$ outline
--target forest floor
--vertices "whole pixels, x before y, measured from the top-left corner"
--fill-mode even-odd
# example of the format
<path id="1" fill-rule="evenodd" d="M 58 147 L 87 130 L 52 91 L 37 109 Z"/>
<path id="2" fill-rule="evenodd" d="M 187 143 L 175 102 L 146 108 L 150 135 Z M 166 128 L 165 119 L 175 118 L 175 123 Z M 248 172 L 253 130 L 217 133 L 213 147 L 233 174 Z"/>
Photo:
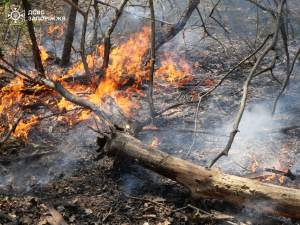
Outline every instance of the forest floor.
<path id="1" fill-rule="evenodd" d="M 87 127 L 95 124 L 93 119 L 80 122 L 71 128 L 62 121 L 53 121 L 49 118 L 41 121 L 29 131 L 27 144 L 17 142 L 13 140 L 6 146 L 9 154 L 1 155 L 0 166 L 0 212 L 12 216 L 13 222 L 6 221 L 0 216 L 0 224 L 48 224 L 49 207 L 54 207 L 63 217 L 68 224 L 159 224 L 163 225 L 174 224 L 291 224 L 290 220 L 263 213 L 244 207 L 233 205 L 224 201 L 204 199 L 202 204 L 195 203 L 189 194 L 188 190 L 175 182 L 147 170 L 123 158 L 104 158 L 95 162 L 97 147 L 96 142 L 97 134 Z M 216 163 L 223 172 L 243 177 L 250 176 L 256 158 L 256 173 L 250 178 L 263 180 L 260 176 L 263 172 L 263 167 L 290 169 L 295 175 L 300 169 L 300 129 L 295 129 L 284 133 L 271 131 L 300 123 L 300 106 L 298 101 L 300 92 L 299 66 L 296 65 L 291 87 L 281 98 L 273 121 L 270 113 L 275 98 L 281 85 L 268 73 L 257 76 L 251 84 L 246 111 L 241 122 L 240 131 L 228 156 L 221 159 Z M 240 90 L 250 71 L 254 61 L 249 61 L 231 74 L 225 82 L 204 100 L 199 110 L 197 129 L 208 132 L 194 134 L 188 131 L 178 131 L 178 129 L 194 129 L 194 118 L 197 104 L 188 104 L 172 109 L 154 120 L 151 126 L 159 129 L 146 129 L 137 134 L 137 138 L 150 145 L 157 138 L 157 148 L 170 154 L 205 167 L 215 155 L 224 148 L 230 131 L 239 107 L 241 93 L 233 94 Z M 211 39 L 206 38 L 204 48 L 197 48 L 197 45 L 183 45 L 175 51 L 193 64 L 197 61 L 202 67 L 195 67 L 191 76 L 195 77 L 194 83 L 188 84 L 180 88 L 169 88 L 163 80 L 156 79 L 157 85 L 154 90 L 154 100 L 156 109 L 162 109 L 170 105 L 182 92 L 186 93 L 208 73 L 212 73 L 216 80 L 226 74 L 232 66 L 240 61 L 239 55 L 245 54 L 245 45 L 240 40 L 232 44 L 241 52 L 236 53 L 230 45 L 226 46 L 230 57 Z M 134 114 L 136 119 L 141 119 L 149 115 L 147 97 L 139 96 L 131 99 L 141 106 Z M 300 188 L 298 181 L 293 181 L 285 177 L 281 183 L 278 176 L 267 182 L 296 189 Z M 212 217 L 201 214 L 187 204 L 191 204 L 204 210 L 217 211 L 220 217 Z M 285 77 L 284 66 L 278 62 L 276 76 L 278 80 L 283 81 Z M 291 54 L 295 53 L 300 40 L 294 39 L 291 43 Z M 210 86 L 202 86 L 196 89 L 197 93 L 205 92 Z M 113 38 L 114 47 L 119 45 L 125 39 Z M 160 54 L 170 52 L 169 46 L 161 49 Z M 191 95 L 184 94 L 180 101 L 191 99 Z M 148 84 L 143 84 L 142 88 L 146 94 Z M 179 44 L 175 40 L 170 46 Z M 59 66 L 52 64 L 52 70 Z M 263 65 L 269 65 L 267 60 Z"/>

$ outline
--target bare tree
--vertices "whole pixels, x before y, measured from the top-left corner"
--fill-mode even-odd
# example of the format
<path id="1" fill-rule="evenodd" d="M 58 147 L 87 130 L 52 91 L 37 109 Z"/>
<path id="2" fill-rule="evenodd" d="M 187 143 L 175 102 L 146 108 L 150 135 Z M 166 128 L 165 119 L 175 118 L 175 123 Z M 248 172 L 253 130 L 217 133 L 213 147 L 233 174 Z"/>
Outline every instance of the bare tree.
<path id="1" fill-rule="evenodd" d="M 77 11 L 75 8 L 71 7 L 70 13 L 69 15 L 67 31 L 66 32 L 64 44 L 62 56 L 60 66 L 65 66 L 69 63 L 70 59 L 71 52 L 74 36 L 75 27 Z M 78 0 L 72 0 L 73 4 L 78 5 Z"/>

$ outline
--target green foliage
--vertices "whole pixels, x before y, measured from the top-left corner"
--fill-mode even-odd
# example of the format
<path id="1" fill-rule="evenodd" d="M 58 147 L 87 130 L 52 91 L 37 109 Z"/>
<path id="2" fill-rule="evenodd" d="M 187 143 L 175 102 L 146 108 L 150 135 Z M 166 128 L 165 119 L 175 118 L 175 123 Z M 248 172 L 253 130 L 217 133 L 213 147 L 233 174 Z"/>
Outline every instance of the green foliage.
<path id="1" fill-rule="evenodd" d="M 38 21 L 34 22 L 36 21 L 32 21 L 34 26 L 36 27 L 40 27 L 40 22 Z"/>
<path id="2" fill-rule="evenodd" d="M 284 7 L 284 11 L 288 14 L 292 13 L 291 12 L 289 8 L 288 7 Z"/>

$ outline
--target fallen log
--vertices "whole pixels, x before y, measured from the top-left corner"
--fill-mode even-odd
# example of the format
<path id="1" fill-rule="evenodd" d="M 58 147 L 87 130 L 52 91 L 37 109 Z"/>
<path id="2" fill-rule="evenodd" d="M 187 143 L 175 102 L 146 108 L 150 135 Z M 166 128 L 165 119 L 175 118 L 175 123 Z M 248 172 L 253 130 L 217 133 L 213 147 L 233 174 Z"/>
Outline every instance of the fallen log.
<path id="1" fill-rule="evenodd" d="M 300 220 L 300 191 L 298 190 L 255 181 L 248 179 L 223 173 L 218 169 L 210 169 L 196 165 L 163 152 L 144 143 L 125 132 L 119 131 L 108 137 L 100 138 L 97 142 L 103 147 L 103 153 L 111 157 L 120 156 L 128 158 L 134 162 L 154 172 L 171 179 L 190 189 L 193 199 L 218 199 L 230 202 L 234 204 L 240 205 L 276 215 L 291 218 L 293 222 Z"/>

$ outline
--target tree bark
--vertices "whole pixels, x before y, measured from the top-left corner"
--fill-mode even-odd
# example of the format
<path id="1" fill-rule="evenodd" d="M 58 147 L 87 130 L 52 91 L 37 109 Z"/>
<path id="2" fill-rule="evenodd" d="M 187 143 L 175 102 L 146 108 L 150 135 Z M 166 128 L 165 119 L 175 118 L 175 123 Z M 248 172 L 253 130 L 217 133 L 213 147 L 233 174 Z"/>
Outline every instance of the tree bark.
<path id="1" fill-rule="evenodd" d="M 84 12 L 75 4 L 69 0 L 62 0 L 64 1 L 70 5 L 77 11 L 82 15 L 84 20 L 82 26 L 81 40 L 80 43 L 80 52 L 82 60 L 84 67 L 84 69 L 86 73 L 86 75 L 89 81 L 92 81 L 92 79 L 88 66 L 85 55 L 85 39 L 86 31 L 88 16 L 89 9 L 91 5 L 91 0 L 89 4 L 86 12 Z"/>
<path id="2" fill-rule="evenodd" d="M 148 91 L 149 99 L 149 105 L 151 117 L 154 118 L 155 116 L 155 110 L 153 100 L 153 78 L 155 59 L 155 16 L 154 11 L 153 0 L 149 0 L 150 11 L 151 17 L 151 58 L 150 63 L 149 82 L 149 87 Z"/>
<path id="3" fill-rule="evenodd" d="M 65 38 L 63 50 L 62 57 L 61 61 L 60 66 L 65 66 L 69 63 L 70 59 L 71 50 L 74 37 L 75 24 L 76 20 L 77 11 L 75 8 L 71 7 L 70 13 L 68 21 L 68 25 Z M 76 5 L 78 5 L 78 0 L 73 0 L 72 2 Z"/>
<path id="4" fill-rule="evenodd" d="M 199 166 L 175 157 L 147 145 L 125 132 L 118 131 L 110 137 L 112 138 L 104 138 L 99 141 L 105 144 L 104 151 L 108 156 L 123 156 L 144 167 L 154 172 L 171 179 L 190 189 L 192 196 L 196 199 L 218 199 L 226 201 L 276 215 L 290 218 L 294 221 L 300 220 L 300 191 L 298 190 L 260 182 L 223 173 L 218 169 L 210 169 Z"/>
<path id="5" fill-rule="evenodd" d="M 113 31 L 119 19 L 122 14 L 124 8 L 128 0 L 122 0 L 122 1 L 116 10 L 115 13 L 114 17 L 110 25 L 106 31 L 105 33 L 104 42 L 104 55 L 102 67 L 102 71 L 104 71 L 107 69 L 109 62 L 109 57 L 111 45 L 110 38 L 111 34 Z"/>
<path id="6" fill-rule="evenodd" d="M 38 47 L 34 30 L 33 22 L 30 20 L 28 20 L 29 10 L 30 12 L 31 8 L 29 2 L 26 0 L 22 0 L 22 3 L 25 10 L 25 19 L 27 22 L 27 26 L 30 37 L 32 44 L 32 49 L 33 57 L 35 65 L 35 69 L 38 71 L 39 75 L 40 76 L 45 77 L 45 72 L 42 63 L 40 53 L 40 51 Z"/>
<path id="7" fill-rule="evenodd" d="M 161 36 L 156 42 L 155 47 L 155 51 L 156 51 L 165 43 L 169 41 L 181 31 L 184 27 L 192 14 L 197 7 L 200 2 L 200 0 L 193 0 L 192 2 L 191 0 L 188 6 L 177 23 L 178 24 L 171 25 L 166 33 Z"/>

